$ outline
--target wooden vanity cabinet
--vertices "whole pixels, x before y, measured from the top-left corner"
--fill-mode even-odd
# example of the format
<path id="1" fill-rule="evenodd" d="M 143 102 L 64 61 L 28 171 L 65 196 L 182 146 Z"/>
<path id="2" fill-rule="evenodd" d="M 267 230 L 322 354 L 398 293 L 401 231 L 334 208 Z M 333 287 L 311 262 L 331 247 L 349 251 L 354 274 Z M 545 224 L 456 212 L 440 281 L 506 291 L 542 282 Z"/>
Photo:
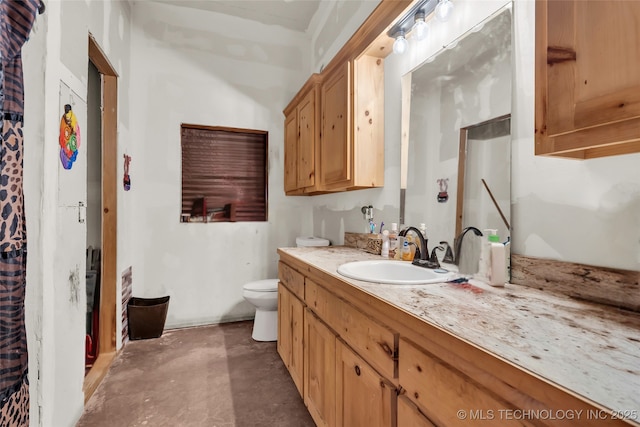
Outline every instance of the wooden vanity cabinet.
<path id="1" fill-rule="evenodd" d="M 277 350 L 289 372 L 300 394 L 303 395 L 304 377 L 303 347 L 304 327 L 304 305 L 299 296 L 304 294 L 304 276 L 280 262 L 279 271 L 278 298 L 278 331 Z"/>
<path id="2" fill-rule="evenodd" d="M 322 124 L 320 154 L 320 184 L 325 190 L 338 191 L 366 188 L 380 187 L 384 185 L 384 64 L 383 59 L 367 55 L 363 55 L 356 59 L 342 63 L 329 72 L 322 83 L 321 96 Z"/>
<path id="3" fill-rule="evenodd" d="M 318 155 L 320 140 L 320 78 L 319 74 L 314 74 L 297 94 L 284 111 L 285 116 L 284 169 L 284 186 L 286 195 L 302 195 L 319 191 L 317 172 L 319 160 Z"/>
<path id="4" fill-rule="evenodd" d="M 336 426 L 341 427 L 361 426 L 374 427 L 396 427 L 396 389 L 394 385 L 383 377 L 364 360 L 354 352 L 342 341 L 338 339 L 336 347 L 336 362 L 337 366 L 336 377 L 336 393 L 337 409 Z"/>
<path id="5" fill-rule="evenodd" d="M 329 427 L 362 425 L 391 427 L 396 425 L 396 390 L 394 380 L 397 376 L 397 357 L 398 335 L 316 282 L 285 263 L 279 262 L 278 336 L 278 352 L 302 395 L 305 403 L 316 425 Z"/>
<path id="6" fill-rule="evenodd" d="M 336 336 L 308 307 L 305 314 L 304 365 L 304 401 L 316 425 L 322 427 L 336 426 L 336 390 L 335 386 L 336 380 L 335 368 L 336 364 Z"/>
<path id="7" fill-rule="evenodd" d="M 603 1 L 558 1 L 536 0 L 536 83 L 535 155 L 548 155 L 584 159 L 630 153 L 640 151 L 640 43 L 637 33 L 637 24 L 640 20 L 640 2 L 623 0 Z"/>

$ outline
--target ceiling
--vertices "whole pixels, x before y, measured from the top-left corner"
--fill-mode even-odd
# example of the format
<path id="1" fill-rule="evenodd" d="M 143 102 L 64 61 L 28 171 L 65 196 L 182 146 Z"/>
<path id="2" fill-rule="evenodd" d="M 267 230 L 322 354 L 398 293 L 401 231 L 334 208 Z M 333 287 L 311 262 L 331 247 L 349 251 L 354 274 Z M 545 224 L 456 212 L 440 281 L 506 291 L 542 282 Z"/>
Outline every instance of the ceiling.
<path id="1" fill-rule="evenodd" d="M 216 12 L 243 18 L 269 25 L 277 25 L 295 31 L 304 32 L 308 29 L 311 19 L 318 9 L 321 0 L 150 0 L 173 5 L 189 8 Z"/>

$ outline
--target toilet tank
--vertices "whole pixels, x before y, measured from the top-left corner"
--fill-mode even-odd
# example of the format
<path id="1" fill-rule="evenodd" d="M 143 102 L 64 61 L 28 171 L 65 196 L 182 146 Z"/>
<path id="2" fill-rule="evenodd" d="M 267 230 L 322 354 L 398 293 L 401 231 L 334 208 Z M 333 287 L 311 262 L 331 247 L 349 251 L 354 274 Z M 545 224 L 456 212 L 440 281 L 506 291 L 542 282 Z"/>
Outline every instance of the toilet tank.
<path id="1" fill-rule="evenodd" d="M 326 239 L 313 236 L 308 237 L 296 237 L 296 247 L 309 247 L 328 246 L 330 245 L 330 241 Z"/>

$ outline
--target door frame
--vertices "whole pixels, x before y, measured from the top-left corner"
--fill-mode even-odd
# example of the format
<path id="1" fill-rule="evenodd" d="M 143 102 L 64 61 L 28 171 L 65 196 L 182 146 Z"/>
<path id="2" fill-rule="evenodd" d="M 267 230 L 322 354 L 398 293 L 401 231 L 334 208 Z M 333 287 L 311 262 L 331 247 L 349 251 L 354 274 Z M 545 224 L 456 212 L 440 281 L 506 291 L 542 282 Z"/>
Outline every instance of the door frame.
<path id="1" fill-rule="evenodd" d="M 88 58 L 96 67 L 101 75 L 102 97 L 102 142 L 102 209 L 101 234 L 102 238 L 99 322 L 98 356 L 92 368 L 85 377 L 83 387 L 86 403 L 104 377 L 116 354 L 116 315 L 118 311 L 117 302 L 117 165 L 117 108 L 118 104 L 117 93 L 117 83 L 118 75 L 105 54 L 96 41 L 93 35 L 89 33 L 88 40 Z"/>

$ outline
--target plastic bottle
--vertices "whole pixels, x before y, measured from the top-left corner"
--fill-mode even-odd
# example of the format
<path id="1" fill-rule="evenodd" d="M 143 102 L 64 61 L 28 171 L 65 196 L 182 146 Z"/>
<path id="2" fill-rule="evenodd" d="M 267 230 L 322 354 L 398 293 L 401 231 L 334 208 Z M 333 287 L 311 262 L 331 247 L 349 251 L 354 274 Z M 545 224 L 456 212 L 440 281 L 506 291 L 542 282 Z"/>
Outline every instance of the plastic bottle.
<path id="1" fill-rule="evenodd" d="M 382 235 L 382 239 L 381 256 L 384 258 L 389 258 L 389 244 L 390 246 L 389 239 L 389 231 L 387 230 L 383 230 Z"/>
<path id="2" fill-rule="evenodd" d="M 410 247 L 409 242 L 406 238 L 403 244 L 401 259 L 407 261 L 412 261 L 411 251 Z"/>
<path id="3" fill-rule="evenodd" d="M 485 229 L 483 232 L 483 237 L 481 249 L 478 266 L 478 272 L 475 276 L 475 278 L 484 282 L 489 283 L 489 273 L 491 266 L 491 245 L 490 236 L 496 235 L 497 230 L 493 229 Z"/>
<path id="4" fill-rule="evenodd" d="M 397 236 L 396 251 L 395 249 L 394 259 L 401 260 L 402 260 L 403 248 L 405 241 L 406 240 L 404 236 Z"/>
<path id="5" fill-rule="evenodd" d="M 399 255 L 398 246 L 398 224 L 396 223 L 392 223 L 391 226 L 391 230 L 389 233 L 389 256 L 395 258 L 397 252 Z"/>
<path id="6" fill-rule="evenodd" d="M 490 246 L 490 267 L 488 275 L 488 283 L 492 286 L 504 286 L 506 279 L 506 270 L 505 245 L 501 243 L 498 236 L 494 234 L 489 236 Z"/>

